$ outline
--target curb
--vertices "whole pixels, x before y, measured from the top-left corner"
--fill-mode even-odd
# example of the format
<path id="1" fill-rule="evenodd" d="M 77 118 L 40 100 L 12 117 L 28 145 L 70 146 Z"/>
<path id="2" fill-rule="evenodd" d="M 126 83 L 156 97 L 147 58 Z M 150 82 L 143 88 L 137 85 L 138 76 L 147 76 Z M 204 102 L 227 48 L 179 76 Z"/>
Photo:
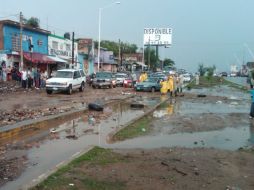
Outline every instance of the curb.
<path id="1" fill-rule="evenodd" d="M 123 129 L 136 122 L 144 117 L 148 115 L 152 112 L 156 110 L 160 105 L 164 103 L 170 99 L 171 98 L 167 96 L 167 98 L 154 106 L 154 107 L 147 111 L 143 114 L 140 116 L 136 118 L 131 121 L 130 121 L 124 125 L 123 125 L 119 128 L 113 132 L 109 134 L 107 139 L 107 143 L 112 143 L 117 142 L 113 140 L 113 136 L 117 133 Z"/>
<path id="2" fill-rule="evenodd" d="M 69 159 L 62 162 L 61 162 L 54 167 L 53 169 L 49 170 L 46 172 L 37 177 L 38 178 L 33 179 L 31 183 L 21 188 L 22 189 L 26 190 L 36 186 L 37 185 L 48 178 L 51 175 L 59 170 L 60 168 L 65 166 L 72 162 L 73 160 L 84 154 L 88 152 L 92 149 L 94 148 L 94 146 L 90 146 L 74 154 L 70 157 L 69 158 Z"/>

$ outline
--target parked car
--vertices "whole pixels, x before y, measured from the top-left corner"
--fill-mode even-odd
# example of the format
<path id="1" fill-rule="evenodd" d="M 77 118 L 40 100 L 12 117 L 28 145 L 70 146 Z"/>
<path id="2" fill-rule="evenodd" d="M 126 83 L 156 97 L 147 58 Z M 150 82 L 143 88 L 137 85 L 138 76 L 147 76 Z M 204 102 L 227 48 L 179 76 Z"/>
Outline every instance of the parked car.
<path id="1" fill-rule="evenodd" d="M 183 82 L 190 82 L 191 80 L 191 75 L 187 73 L 185 74 L 183 74 Z"/>
<path id="2" fill-rule="evenodd" d="M 123 85 L 123 87 L 128 88 L 134 87 L 133 86 L 133 81 L 131 77 L 129 77 L 125 79 Z"/>
<path id="3" fill-rule="evenodd" d="M 142 82 L 137 83 L 135 87 L 135 90 L 138 91 L 150 91 L 152 92 L 159 91 L 161 87 L 160 83 L 161 79 L 159 78 L 158 78 L 153 77 L 149 78 Z"/>
<path id="4" fill-rule="evenodd" d="M 85 74 L 84 74 L 83 70 L 69 69 L 64 69 L 56 71 L 55 76 L 47 80 L 46 81 L 46 90 L 47 94 L 52 94 L 53 91 L 65 91 L 69 94 L 72 94 L 72 91 L 75 89 L 79 89 L 80 92 L 84 91 L 86 80 Z"/>
<path id="5" fill-rule="evenodd" d="M 125 79 L 128 78 L 128 75 L 124 73 L 116 73 L 115 75 L 116 81 L 116 85 L 119 86 L 123 86 L 124 82 Z"/>
<path id="6" fill-rule="evenodd" d="M 228 76 L 227 72 L 221 72 L 220 75 L 222 77 L 227 77 Z"/>
<path id="7" fill-rule="evenodd" d="M 116 86 L 116 79 L 114 74 L 110 72 L 97 72 L 95 78 L 93 79 L 92 86 L 94 88 L 100 88 L 104 87 L 113 88 L 111 87 L 115 88 Z"/>

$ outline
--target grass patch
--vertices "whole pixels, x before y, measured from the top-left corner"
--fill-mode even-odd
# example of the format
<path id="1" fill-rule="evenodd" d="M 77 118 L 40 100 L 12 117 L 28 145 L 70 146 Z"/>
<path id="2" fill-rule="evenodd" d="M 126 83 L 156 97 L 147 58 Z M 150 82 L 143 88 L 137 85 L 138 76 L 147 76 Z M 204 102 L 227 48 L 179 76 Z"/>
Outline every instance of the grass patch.
<path id="1" fill-rule="evenodd" d="M 229 81 L 222 77 L 214 77 L 208 78 L 204 76 L 199 78 L 199 85 L 196 85 L 196 81 L 194 80 L 186 86 L 188 88 L 186 89 L 197 88 L 205 88 L 217 86 L 221 85 L 225 85 L 242 91 L 247 91 L 247 88 L 241 85 L 239 85 L 235 83 Z"/>
<path id="2" fill-rule="evenodd" d="M 142 118 L 136 122 L 126 127 L 118 132 L 113 136 L 113 140 L 117 141 L 121 141 L 123 140 L 132 138 L 140 136 L 145 135 L 151 131 L 151 127 L 150 123 L 152 119 L 152 117 L 151 116 L 147 116 Z"/>
<path id="3" fill-rule="evenodd" d="M 32 190 L 37 190 L 50 189 L 54 190 L 77 189 L 114 189 L 120 189 L 126 185 L 122 182 L 116 181 L 117 182 L 102 181 L 90 178 L 85 175 L 85 171 L 82 170 L 82 166 L 86 165 L 100 165 L 104 166 L 105 165 L 119 162 L 124 161 L 124 158 L 120 155 L 111 151 L 110 149 L 104 149 L 99 147 L 95 147 L 79 157 L 75 159 L 67 165 L 61 168 L 57 171 L 51 175 L 45 180 L 31 189 Z M 74 184 L 74 186 L 70 186 L 69 184 Z"/>

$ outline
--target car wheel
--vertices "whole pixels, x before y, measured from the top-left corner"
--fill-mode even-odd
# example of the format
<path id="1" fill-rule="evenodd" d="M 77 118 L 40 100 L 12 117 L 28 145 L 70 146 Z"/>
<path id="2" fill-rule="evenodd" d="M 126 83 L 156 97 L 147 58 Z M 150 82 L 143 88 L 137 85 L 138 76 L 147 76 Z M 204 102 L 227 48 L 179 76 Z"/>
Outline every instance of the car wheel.
<path id="1" fill-rule="evenodd" d="M 110 83 L 109 88 L 113 88 L 113 84 L 111 84 Z"/>
<path id="2" fill-rule="evenodd" d="M 152 87 L 151 90 L 152 93 L 156 92 L 155 91 L 155 87 Z"/>
<path id="3" fill-rule="evenodd" d="M 46 90 L 47 95 L 48 94 L 52 94 L 53 91 L 51 90 Z"/>
<path id="4" fill-rule="evenodd" d="M 68 94 L 71 95 L 72 93 L 72 88 L 71 84 L 68 88 Z"/>
<path id="5" fill-rule="evenodd" d="M 81 92 L 83 92 L 85 87 L 84 83 L 82 82 L 80 87 L 79 90 Z"/>

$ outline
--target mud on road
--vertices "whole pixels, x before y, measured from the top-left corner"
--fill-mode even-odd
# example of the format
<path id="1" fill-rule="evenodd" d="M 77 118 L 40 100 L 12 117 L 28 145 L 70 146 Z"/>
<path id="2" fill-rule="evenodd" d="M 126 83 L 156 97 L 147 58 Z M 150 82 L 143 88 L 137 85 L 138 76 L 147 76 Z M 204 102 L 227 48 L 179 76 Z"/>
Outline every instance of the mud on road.
<path id="1" fill-rule="evenodd" d="M 105 167 L 100 166 L 92 167 L 80 168 L 91 177 L 98 180 L 123 181 L 127 183 L 127 189 L 236 189 L 253 189 L 254 185 L 253 181 L 254 173 L 252 168 L 254 168 L 253 149 L 249 152 L 231 151 L 200 148 L 174 148 L 143 150 L 131 149 L 127 150 L 119 149 L 113 150 L 124 155 L 122 156 L 128 160 L 128 164 L 119 162 Z M 243 124 L 249 125 L 251 121 L 248 118 L 248 101 L 234 99 L 224 96 L 211 95 L 204 98 L 199 98 L 196 94 L 186 93 L 184 97 L 176 97 L 172 102 L 167 105 L 166 109 L 168 113 L 165 117 L 159 118 L 161 127 L 154 127 L 153 133 L 162 133 L 171 134 L 185 132 L 191 133 L 202 131 L 210 131 L 220 129 L 227 126 L 236 127 Z M 80 106 L 85 106 L 87 103 L 95 101 L 105 102 L 123 97 L 122 91 L 126 91 L 134 94 L 135 92 L 129 89 L 116 88 L 114 89 L 93 89 L 87 88 L 83 93 L 75 92 L 70 96 L 70 95 L 60 93 L 51 95 L 47 95 L 44 90 L 38 90 L 26 91 L 20 90 L 1 97 L 0 105 L 2 113 L 9 113 L 4 116 L 13 115 L 23 113 L 21 119 L 16 120 L 1 118 L 2 126 L 35 117 L 42 117 L 48 114 L 52 115 L 75 109 Z M 1 171 L 0 178 L 3 183 L 9 181 L 13 180 L 21 174 L 27 163 L 26 155 L 23 150 L 27 150 L 32 146 L 37 146 L 37 140 L 32 143 L 23 145 L 16 147 L 11 145 L 7 145 L 1 148 L 0 155 Z M 145 94 L 149 96 L 160 96 L 160 93 L 137 93 L 141 96 Z M 174 127 L 168 129 L 163 126 L 163 121 L 167 125 L 169 124 Z M 193 104 L 199 105 L 196 110 L 190 109 Z M 242 105 L 241 109 L 235 108 L 234 105 Z M 156 126 L 156 122 L 151 125 Z M 225 105 L 229 106 L 224 109 Z M 176 108 L 180 105 L 179 109 Z"/>

